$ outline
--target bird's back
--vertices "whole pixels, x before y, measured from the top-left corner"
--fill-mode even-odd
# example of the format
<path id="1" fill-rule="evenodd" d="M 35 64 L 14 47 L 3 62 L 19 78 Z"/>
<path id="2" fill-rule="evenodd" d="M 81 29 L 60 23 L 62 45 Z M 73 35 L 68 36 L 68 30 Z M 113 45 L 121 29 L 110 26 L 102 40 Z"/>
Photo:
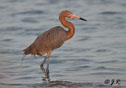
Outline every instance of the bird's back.
<path id="1" fill-rule="evenodd" d="M 25 49 L 24 48 L 24 53 L 25 55 L 30 54 L 37 55 L 41 56 L 46 53 L 50 50 L 53 50 L 60 47 L 64 42 L 66 38 L 66 33 L 64 29 L 60 26 L 55 26 L 57 27 L 54 27 L 47 31 L 39 35 L 33 43 Z"/>

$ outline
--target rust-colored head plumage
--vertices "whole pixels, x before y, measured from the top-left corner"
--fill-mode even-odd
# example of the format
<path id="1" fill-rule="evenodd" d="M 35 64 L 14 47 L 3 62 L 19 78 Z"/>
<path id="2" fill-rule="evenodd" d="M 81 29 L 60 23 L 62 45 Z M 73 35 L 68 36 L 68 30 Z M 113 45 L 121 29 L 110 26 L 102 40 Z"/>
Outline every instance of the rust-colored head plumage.
<path id="1" fill-rule="evenodd" d="M 88 21 L 87 20 L 78 16 L 77 16 L 70 11 L 68 10 L 64 10 L 60 13 L 60 17 L 63 16 L 61 17 L 66 17 L 74 19 L 79 19 L 84 21 Z"/>
<path id="2" fill-rule="evenodd" d="M 79 19 L 81 17 L 77 16 L 70 11 L 68 10 L 63 10 L 60 15 L 61 16 L 70 18 L 75 19 Z"/>
<path id="3" fill-rule="evenodd" d="M 74 14 L 70 11 L 68 10 L 64 10 L 59 14 L 66 17 L 67 17 L 72 14 Z"/>

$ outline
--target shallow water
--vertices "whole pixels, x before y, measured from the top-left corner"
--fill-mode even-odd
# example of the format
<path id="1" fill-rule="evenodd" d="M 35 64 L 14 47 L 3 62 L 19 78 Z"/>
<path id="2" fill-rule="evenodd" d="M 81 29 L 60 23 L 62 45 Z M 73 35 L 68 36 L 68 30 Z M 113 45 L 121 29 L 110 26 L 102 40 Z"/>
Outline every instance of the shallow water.
<path id="1" fill-rule="evenodd" d="M 46 88 L 50 87 L 55 88 L 110 88 L 126 88 L 126 8 L 126 0 L 63 0 L 65 1 L 59 0 L 0 0 L 0 60 L 0 88 Z M 32 43 L 37 36 L 41 33 L 50 28 L 57 25 L 61 25 L 58 19 L 59 13 L 65 9 L 70 10 L 79 16 L 84 17 L 89 21 L 87 22 L 82 21 L 67 19 L 74 23 L 76 30 L 76 32 L 73 38 L 65 43 L 62 47 L 54 51 L 51 56 L 50 65 L 50 82 L 43 81 L 41 77 L 43 76 L 39 66 L 44 57 L 27 56 L 23 62 L 22 66 L 20 66 L 21 59 L 23 55 L 22 50 Z M 104 82 L 107 80 L 112 81 L 114 78 L 114 83 L 111 87 L 109 82 L 105 84 Z M 116 83 L 117 80 L 122 80 L 118 83 L 120 84 Z"/>

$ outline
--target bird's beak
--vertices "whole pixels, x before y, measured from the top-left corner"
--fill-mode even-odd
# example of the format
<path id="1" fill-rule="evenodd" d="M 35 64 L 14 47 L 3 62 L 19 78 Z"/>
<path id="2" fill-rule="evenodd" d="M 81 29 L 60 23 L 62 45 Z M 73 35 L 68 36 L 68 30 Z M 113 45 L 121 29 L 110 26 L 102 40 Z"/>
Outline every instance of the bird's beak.
<path id="1" fill-rule="evenodd" d="M 74 14 L 70 14 L 70 16 L 69 14 L 70 18 L 75 19 L 81 19 L 79 20 L 87 21 L 87 20 L 81 17 L 77 16 Z"/>
<path id="2" fill-rule="evenodd" d="M 79 19 L 84 21 L 88 21 L 85 19 L 80 17 Z"/>

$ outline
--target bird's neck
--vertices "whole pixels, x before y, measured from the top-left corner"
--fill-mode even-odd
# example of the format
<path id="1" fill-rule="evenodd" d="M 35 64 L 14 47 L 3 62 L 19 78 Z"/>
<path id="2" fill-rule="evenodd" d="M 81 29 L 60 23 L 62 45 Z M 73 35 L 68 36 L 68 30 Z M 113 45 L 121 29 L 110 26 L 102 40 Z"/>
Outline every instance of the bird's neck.
<path id="1" fill-rule="evenodd" d="M 59 18 L 60 21 L 63 26 L 68 28 L 69 30 L 65 32 L 67 33 L 66 40 L 68 40 L 73 37 L 75 30 L 74 25 L 69 21 L 67 21 L 65 16 L 60 15 Z"/>

